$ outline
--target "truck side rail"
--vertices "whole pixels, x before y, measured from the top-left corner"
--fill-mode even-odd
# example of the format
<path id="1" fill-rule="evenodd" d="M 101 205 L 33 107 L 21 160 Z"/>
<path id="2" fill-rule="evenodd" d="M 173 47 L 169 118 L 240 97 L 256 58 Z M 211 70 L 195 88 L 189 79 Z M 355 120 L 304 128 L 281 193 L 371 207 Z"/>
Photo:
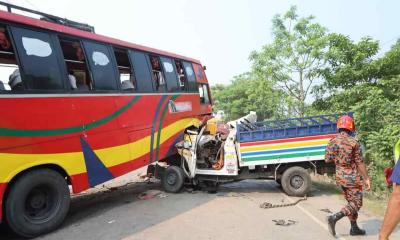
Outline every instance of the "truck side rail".
<path id="1" fill-rule="evenodd" d="M 336 133 L 336 122 L 339 117 L 345 115 L 353 116 L 352 112 L 347 113 L 314 116 L 299 118 L 293 118 L 280 120 L 276 120 L 253 123 L 254 124 L 247 123 L 237 124 L 237 138 L 238 142 L 247 142 L 271 140 L 278 139 L 291 138 L 320 135 L 331 134 Z"/>

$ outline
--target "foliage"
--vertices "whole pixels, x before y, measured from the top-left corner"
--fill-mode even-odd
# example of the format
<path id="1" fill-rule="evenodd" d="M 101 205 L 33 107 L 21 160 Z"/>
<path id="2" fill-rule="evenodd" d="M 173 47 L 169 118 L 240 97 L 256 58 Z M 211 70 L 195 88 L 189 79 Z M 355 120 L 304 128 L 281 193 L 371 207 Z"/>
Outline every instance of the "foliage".
<path id="1" fill-rule="evenodd" d="M 235 77 L 231 84 L 226 86 L 220 85 L 213 87 L 214 95 L 216 102 L 216 109 L 223 109 L 231 119 L 243 116 L 251 110 L 257 111 L 259 119 L 282 118 L 297 116 L 327 114 L 353 111 L 355 116 L 358 138 L 366 147 L 366 161 L 370 175 L 373 181 L 373 190 L 377 195 L 386 188 L 384 183 L 383 168 L 393 165 L 393 146 L 400 136 L 400 78 L 400 39 L 383 55 L 379 54 L 379 42 L 369 37 L 365 37 L 356 42 L 349 37 L 339 33 L 330 33 L 322 26 L 315 22 L 313 17 L 299 17 L 295 7 L 293 7 L 283 15 L 276 15 L 273 19 L 272 35 L 273 39 L 272 43 L 266 45 L 259 51 L 255 51 L 250 54 L 250 60 L 252 64 L 251 72 Z M 316 79 L 321 84 L 315 85 Z M 310 94 L 314 95 L 311 100 Z"/>
<path id="2" fill-rule="evenodd" d="M 281 91 L 273 89 L 271 82 L 259 79 L 250 73 L 246 73 L 235 77 L 230 85 L 226 86 L 218 84 L 212 88 L 213 96 L 215 100 L 215 110 L 224 110 L 225 113 L 228 120 L 236 119 L 248 114 L 251 111 L 256 111 L 259 120 L 274 118 L 279 116 L 283 110 L 279 108 L 283 105 L 283 94 Z"/>
<path id="3" fill-rule="evenodd" d="M 253 66 L 253 72 L 258 75 L 261 79 L 271 79 L 292 98 L 291 105 L 289 109 L 295 111 L 297 116 L 303 117 L 306 110 L 306 100 L 314 83 L 318 78 L 324 64 L 325 49 L 328 42 L 326 36 L 327 30 L 319 24 L 314 22 L 314 16 L 311 16 L 298 18 L 296 7 L 291 7 L 289 11 L 282 15 L 276 15 L 272 21 L 272 34 L 273 42 L 264 46 L 260 52 L 254 51 L 249 55 Z"/>
<path id="4" fill-rule="evenodd" d="M 367 145 L 367 163 L 369 167 L 369 171 L 374 183 L 374 191 L 379 192 L 385 189 L 383 174 L 383 168 L 393 165 L 393 153 L 392 149 L 400 134 L 400 114 L 397 110 L 400 103 L 400 72 L 397 66 L 400 58 L 399 41 L 380 59 L 370 54 L 377 54 L 376 45 L 377 42 L 370 39 L 364 38 L 358 43 L 354 43 L 347 38 L 346 43 L 341 45 L 344 52 L 349 52 L 348 56 L 344 57 L 345 53 L 335 54 L 330 54 L 328 71 L 324 73 L 325 79 L 325 84 L 318 89 L 319 96 L 313 104 L 313 108 L 322 111 L 342 112 L 349 111 L 354 112 L 359 138 Z M 331 47 L 329 52 L 333 51 Z"/>

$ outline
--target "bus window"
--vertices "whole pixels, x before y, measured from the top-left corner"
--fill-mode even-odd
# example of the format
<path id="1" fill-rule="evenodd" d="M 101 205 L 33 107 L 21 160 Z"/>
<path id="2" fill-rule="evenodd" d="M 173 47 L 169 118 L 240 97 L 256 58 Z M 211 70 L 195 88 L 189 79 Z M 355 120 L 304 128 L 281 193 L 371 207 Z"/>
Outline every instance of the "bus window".
<path id="1" fill-rule="evenodd" d="M 163 74 L 161 65 L 160 60 L 158 56 L 150 55 L 150 62 L 152 70 L 152 77 L 155 84 L 155 90 L 159 92 L 165 92 L 165 80 Z"/>
<path id="2" fill-rule="evenodd" d="M 188 62 L 183 62 L 184 69 L 188 80 L 188 91 L 192 92 L 196 92 L 197 90 L 196 77 L 193 70 L 192 64 Z"/>
<path id="3" fill-rule="evenodd" d="M 127 50 L 120 49 L 114 48 L 114 52 L 117 64 L 118 71 L 119 75 L 119 80 L 121 84 L 121 88 L 122 90 L 127 92 L 131 92 L 135 90 L 136 80 L 135 82 L 134 76 L 132 72 L 131 66 L 128 55 Z"/>
<path id="4" fill-rule="evenodd" d="M 85 91 L 91 90 L 93 86 L 85 59 L 85 56 L 83 52 L 81 44 L 79 41 L 60 38 L 60 43 L 64 58 L 64 59 L 68 74 L 69 86 L 72 90 Z"/>
<path id="5" fill-rule="evenodd" d="M 168 92 L 179 92 L 180 90 L 180 88 L 177 77 L 177 72 L 176 74 L 175 68 L 171 59 L 169 58 L 162 57 L 160 58 L 164 69 L 166 81 L 167 83 L 167 88 Z"/>
<path id="6" fill-rule="evenodd" d="M 187 91 L 188 89 L 188 84 L 187 79 L 182 62 L 178 60 L 175 60 L 175 65 L 177 70 L 178 76 L 178 80 L 180 89 L 183 91 Z"/>
<path id="7" fill-rule="evenodd" d="M 135 70 L 134 72 L 137 86 L 136 87 L 137 91 L 140 92 L 152 92 L 153 90 L 152 81 L 152 77 L 149 66 L 147 61 L 147 57 L 143 52 L 133 51 L 129 51 L 129 55 L 132 63 L 133 63 L 133 67 Z"/>
<path id="8" fill-rule="evenodd" d="M 18 77 L 19 68 L 17 64 L 16 58 L 12 44 L 11 39 L 7 30 L 5 26 L 0 26 L 0 93 L 10 92 L 12 90 L 23 89 L 22 81 L 20 75 Z"/>
<path id="9" fill-rule="evenodd" d="M 109 47 L 104 45 L 92 42 L 86 41 L 85 40 L 84 45 L 85 51 L 92 75 L 94 84 L 94 90 L 118 90 L 117 85 L 115 68 L 110 55 Z"/>
<path id="10" fill-rule="evenodd" d="M 198 88 L 200 97 L 200 103 L 203 104 L 211 104 L 209 92 L 208 85 L 206 84 L 198 84 Z"/>
<path id="11" fill-rule="evenodd" d="M 15 42 L 19 58 L 22 68 L 22 72 L 21 72 L 24 85 L 28 90 L 62 90 L 64 87 L 62 74 L 60 72 L 60 68 L 58 60 L 57 51 L 54 44 L 52 35 L 42 32 L 38 32 L 26 29 L 14 27 L 11 27 L 11 31 Z"/>

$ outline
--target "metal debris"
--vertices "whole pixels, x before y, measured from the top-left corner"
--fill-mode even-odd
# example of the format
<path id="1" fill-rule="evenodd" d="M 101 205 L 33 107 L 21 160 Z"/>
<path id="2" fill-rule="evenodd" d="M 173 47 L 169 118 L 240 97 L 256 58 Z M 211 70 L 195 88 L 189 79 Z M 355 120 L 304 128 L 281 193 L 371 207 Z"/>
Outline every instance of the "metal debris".
<path id="1" fill-rule="evenodd" d="M 284 226 L 288 226 L 293 225 L 297 223 L 297 221 L 291 220 L 290 219 L 286 221 L 282 219 L 277 219 L 279 220 L 271 220 L 276 223 L 275 224 L 275 225 Z"/>
<path id="2" fill-rule="evenodd" d="M 140 194 L 139 194 L 138 198 L 141 200 L 147 200 L 152 199 L 156 197 L 163 198 L 167 197 L 168 195 L 163 192 L 159 190 L 149 190 L 144 192 Z"/>
<path id="3" fill-rule="evenodd" d="M 330 209 L 326 208 L 322 209 L 320 209 L 320 211 L 325 212 L 331 214 L 333 213 Z"/>

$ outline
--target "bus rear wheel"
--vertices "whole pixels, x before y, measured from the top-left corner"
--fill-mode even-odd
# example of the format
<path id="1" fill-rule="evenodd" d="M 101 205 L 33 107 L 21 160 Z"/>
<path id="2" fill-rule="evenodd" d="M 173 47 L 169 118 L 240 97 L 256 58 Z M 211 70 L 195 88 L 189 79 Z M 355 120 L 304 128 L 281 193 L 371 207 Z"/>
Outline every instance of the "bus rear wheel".
<path id="1" fill-rule="evenodd" d="M 28 172 L 24 174 L 12 185 L 5 202 L 5 209 L 6 221 L 11 230 L 23 237 L 32 238 L 51 231 L 55 229 L 62 223 L 68 212 L 70 203 L 70 192 L 66 180 L 58 172 L 48 169 L 41 169 Z"/>

